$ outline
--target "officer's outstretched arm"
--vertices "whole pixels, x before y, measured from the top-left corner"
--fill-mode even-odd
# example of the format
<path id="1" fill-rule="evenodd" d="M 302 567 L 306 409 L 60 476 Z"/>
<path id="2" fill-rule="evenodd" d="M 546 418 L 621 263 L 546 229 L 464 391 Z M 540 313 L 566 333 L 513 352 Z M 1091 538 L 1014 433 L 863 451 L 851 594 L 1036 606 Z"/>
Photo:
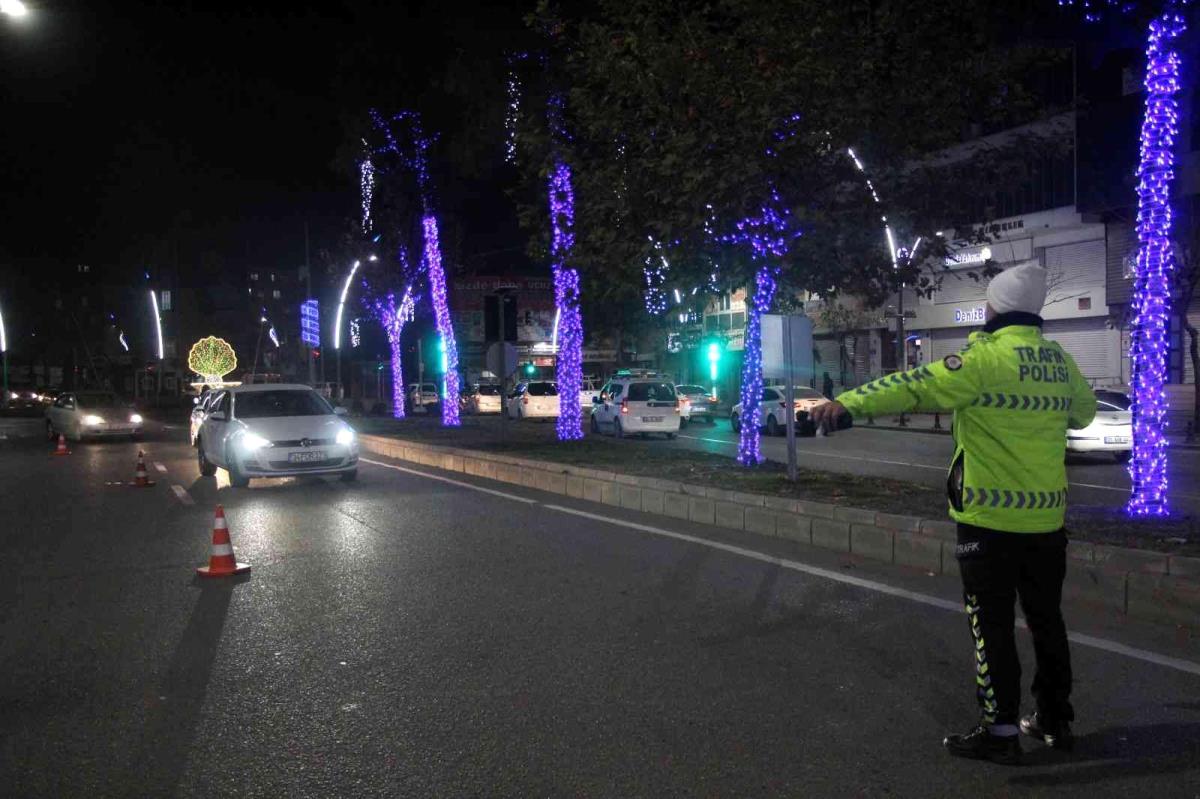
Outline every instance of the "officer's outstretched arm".
<path id="1" fill-rule="evenodd" d="M 941 361 L 905 372 L 886 376 L 839 395 L 837 399 L 854 416 L 885 414 L 919 410 L 936 411 L 955 410 L 968 406 L 981 392 L 980 362 L 975 353 L 968 351 L 948 356 Z"/>
<path id="2" fill-rule="evenodd" d="M 1081 374 L 1076 364 L 1069 354 L 1065 353 L 1068 365 L 1071 394 L 1071 403 L 1068 415 L 1068 426 L 1072 429 L 1079 429 L 1084 428 L 1091 424 L 1095 417 L 1097 409 L 1096 395 Z"/>

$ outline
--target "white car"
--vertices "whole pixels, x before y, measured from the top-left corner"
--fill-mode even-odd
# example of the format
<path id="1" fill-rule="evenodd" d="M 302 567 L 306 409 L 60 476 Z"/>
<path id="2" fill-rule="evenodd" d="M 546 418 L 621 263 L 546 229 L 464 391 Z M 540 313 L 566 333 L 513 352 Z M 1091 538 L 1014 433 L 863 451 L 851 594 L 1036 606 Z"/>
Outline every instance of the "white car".
<path id="1" fill-rule="evenodd" d="M 246 487 L 252 477 L 285 477 L 305 475 L 337 474 L 344 482 L 356 479 L 359 449 L 355 431 L 340 417 L 347 411 L 333 407 L 317 391 L 306 385 L 268 384 L 237 386 L 220 391 L 213 400 L 196 442 L 198 466 L 202 475 L 212 476 L 218 467 L 226 468 L 231 486 Z"/>
<path id="2" fill-rule="evenodd" d="M 502 393 L 500 385 L 490 384 L 480 384 L 473 387 L 469 393 L 464 393 L 461 399 L 462 408 L 466 413 L 481 414 L 499 414 L 502 409 Z"/>
<path id="3" fill-rule="evenodd" d="M 758 426 L 766 430 L 770 436 L 783 435 L 786 431 L 787 417 L 786 388 L 781 386 L 764 387 L 758 410 Z M 793 408 L 797 415 L 829 402 L 830 400 L 816 390 L 807 386 L 803 387 L 793 386 L 794 397 Z M 740 431 L 742 423 L 742 402 L 732 407 L 730 421 L 734 432 Z"/>
<path id="4" fill-rule="evenodd" d="M 208 413 L 212 401 L 218 392 L 210 390 L 194 400 L 194 406 L 189 418 L 189 439 L 192 446 L 195 446 L 197 436 L 201 426 Z"/>
<path id="5" fill-rule="evenodd" d="M 590 378 L 583 378 L 580 394 L 580 401 L 581 413 L 585 415 L 590 414 L 593 404 L 592 400 L 599 392 L 600 385 L 597 381 Z"/>
<path id="6" fill-rule="evenodd" d="M 1084 429 L 1067 431 L 1067 448 L 1069 452 L 1110 452 L 1118 462 L 1128 462 L 1132 451 L 1132 413 L 1128 396 L 1120 392 L 1108 390 L 1096 390 L 1097 412 L 1092 423 Z"/>
<path id="7" fill-rule="evenodd" d="M 534 418 L 557 418 L 560 411 L 560 401 L 556 384 L 548 381 L 534 381 L 519 384 L 507 399 L 507 411 L 509 418 L 515 419 Z"/>
<path id="8" fill-rule="evenodd" d="M 606 430 L 616 437 L 638 434 L 661 433 L 669 439 L 675 438 L 681 426 L 681 403 L 672 382 L 662 377 L 625 376 L 619 373 L 602 388 L 593 405 L 590 428 L 594 434 Z"/>
<path id="9" fill-rule="evenodd" d="M 685 401 L 681 409 L 681 419 L 685 426 L 694 421 L 704 421 L 710 424 L 715 423 L 715 415 L 718 401 L 711 391 L 700 385 L 689 384 L 676 386 L 676 392 L 680 399 Z"/>
<path id="10" fill-rule="evenodd" d="M 55 441 L 60 433 L 76 441 L 92 438 L 123 436 L 137 438 L 143 433 L 143 417 L 129 404 L 111 392 L 99 391 L 81 391 L 77 392 L 62 392 L 45 412 L 47 438 Z"/>
<path id="11" fill-rule="evenodd" d="M 415 383 L 408 386 L 407 396 L 408 408 L 415 410 L 430 405 L 436 405 L 439 401 L 439 397 L 437 386 L 433 383 L 423 383 L 419 386 Z"/>

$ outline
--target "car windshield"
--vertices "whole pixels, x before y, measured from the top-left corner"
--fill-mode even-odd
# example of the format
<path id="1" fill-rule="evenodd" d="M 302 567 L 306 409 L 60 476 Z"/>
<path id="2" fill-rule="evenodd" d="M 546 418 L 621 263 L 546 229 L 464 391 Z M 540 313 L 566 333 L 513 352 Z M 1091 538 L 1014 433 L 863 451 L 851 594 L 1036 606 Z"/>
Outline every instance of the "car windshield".
<path id="1" fill-rule="evenodd" d="M 77 406 L 85 408 L 118 408 L 127 407 L 127 404 L 121 400 L 116 395 L 110 394 L 79 394 L 77 397 Z"/>
<path id="2" fill-rule="evenodd" d="M 1123 393 L 1114 391 L 1097 391 L 1096 396 L 1099 410 L 1106 411 L 1126 411 L 1130 410 L 1131 402 L 1128 396 Z"/>
<path id="3" fill-rule="evenodd" d="M 823 399 L 825 397 L 820 392 L 808 387 L 794 387 L 794 399 L 801 400 Z"/>
<path id="4" fill-rule="evenodd" d="M 477 394 L 484 396 L 498 396 L 500 393 L 500 388 L 496 385 L 480 385 L 477 389 Z"/>
<path id="5" fill-rule="evenodd" d="M 699 394 L 706 394 L 709 392 L 704 387 L 696 385 L 686 385 L 677 387 L 679 392 L 686 395 Z"/>
<path id="6" fill-rule="evenodd" d="M 632 401 L 674 401 L 676 397 L 674 387 L 667 383 L 631 383 L 628 387 L 627 400 Z"/>
<path id="7" fill-rule="evenodd" d="M 532 396 L 558 396 L 556 384 L 547 382 L 536 382 L 528 384 L 527 393 Z"/>
<path id="8" fill-rule="evenodd" d="M 271 390 L 236 393 L 234 413 L 238 419 L 302 416 L 314 416 L 332 414 L 332 409 L 314 390 Z"/>

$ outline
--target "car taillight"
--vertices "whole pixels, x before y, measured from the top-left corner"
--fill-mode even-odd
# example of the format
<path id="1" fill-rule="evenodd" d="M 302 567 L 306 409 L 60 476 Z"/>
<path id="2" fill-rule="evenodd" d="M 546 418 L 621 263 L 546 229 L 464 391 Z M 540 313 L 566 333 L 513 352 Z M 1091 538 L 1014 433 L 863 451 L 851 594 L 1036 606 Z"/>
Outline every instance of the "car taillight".
<path id="1" fill-rule="evenodd" d="M 626 415 L 629 411 L 627 401 L 622 400 L 621 405 L 621 413 Z"/>
<path id="2" fill-rule="evenodd" d="M 785 408 L 787 407 L 785 402 L 780 402 L 779 405 L 780 408 Z"/>
<path id="3" fill-rule="evenodd" d="M 522 399 L 522 403 L 526 405 L 530 404 L 529 403 L 529 399 L 528 396 L 524 396 Z"/>

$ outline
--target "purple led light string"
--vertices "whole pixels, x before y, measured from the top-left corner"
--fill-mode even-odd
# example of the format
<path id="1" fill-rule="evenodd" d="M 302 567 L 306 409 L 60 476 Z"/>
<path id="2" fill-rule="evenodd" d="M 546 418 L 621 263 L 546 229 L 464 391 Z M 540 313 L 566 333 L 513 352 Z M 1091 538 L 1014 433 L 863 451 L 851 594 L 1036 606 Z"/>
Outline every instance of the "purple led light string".
<path id="1" fill-rule="evenodd" d="M 405 408 L 404 385 L 402 366 L 402 348 L 401 339 L 404 325 L 413 320 L 415 313 L 415 300 L 411 285 L 406 288 L 402 301 L 397 305 L 394 293 L 389 292 L 385 298 L 375 300 L 371 306 L 372 312 L 381 323 L 387 336 L 391 357 L 391 369 L 393 388 L 393 418 L 402 419 L 406 417 Z"/>
<path id="2" fill-rule="evenodd" d="M 801 234 L 790 226 L 790 214 L 783 206 L 777 193 L 772 189 L 769 203 L 762 208 L 760 216 L 747 218 L 737 224 L 737 232 L 724 237 L 725 241 L 737 244 L 749 244 L 754 261 L 767 262 L 756 272 L 755 289 L 748 302 L 741 384 L 742 422 L 739 437 L 738 461 L 745 466 L 753 466 L 763 462 L 760 446 L 760 435 L 757 422 L 762 393 L 761 316 L 769 311 L 777 288 L 778 262 L 787 252 L 791 241 Z"/>
<path id="3" fill-rule="evenodd" d="M 365 158 L 360 163 L 360 179 L 362 230 L 364 234 L 370 232 L 373 225 L 372 220 L 372 208 L 375 178 L 374 168 L 370 158 Z"/>
<path id="4" fill-rule="evenodd" d="M 1133 489 L 1125 510 L 1133 516 L 1168 516 L 1167 444 L 1165 436 L 1167 401 L 1164 387 L 1167 377 L 1168 333 L 1173 263 L 1170 238 L 1173 218 L 1169 192 L 1174 175 L 1174 148 L 1178 127 L 1178 108 L 1175 96 L 1180 88 L 1180 54 L 1172 43 L 1185 29 L 1184 19 L 1168 4 L 1168 10 L 1150 23 L 1145 81 L 1147 91 L 1140 149 L 1137 231 L 1139 244 L 1132 306 L 1134 313 L 1131 347 L 1133 434 L 1133 454 L 1129 468 Z"/>
<path id="5" fill-rule="evenodd" d="M 556 378 L 561 409 L 555 426 L 559 441 L 583 439 L 583 429 L 581 405 L 583 328 L 579 300 L 579 276 L 577 270 L 566 265 L 574 242 L 573 226 L 574 200 L 570 167 L 561 160 L 556 163 L 549 180 L 549 198 L 552 234 L 551 249 L 556 307 L 559 315 Z"/>

